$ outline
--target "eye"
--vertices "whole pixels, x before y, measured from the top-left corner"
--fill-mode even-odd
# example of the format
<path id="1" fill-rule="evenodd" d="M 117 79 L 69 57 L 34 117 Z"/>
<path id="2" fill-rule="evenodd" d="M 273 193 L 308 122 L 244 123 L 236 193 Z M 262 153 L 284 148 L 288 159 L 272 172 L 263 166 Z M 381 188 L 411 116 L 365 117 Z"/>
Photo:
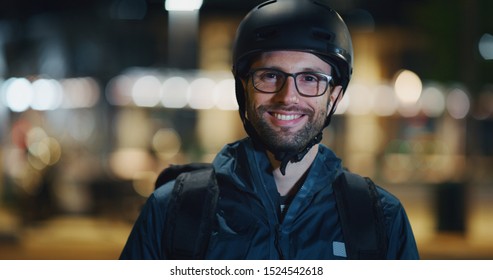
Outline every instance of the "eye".
<path id="1" fill-rule="evenodd" d="M 262 80 L 266 81 L 277 80 L 281 78 L 281 74 L 277 71 L 267 70 L 262 70 L 264 71 L 260 71 L 257 73 L 259 78 Z"/>
<path id="2" fill-rule="evenodd" d="M 299 76 L 299 81 L 302 82 L 312 82 L 316 83 L 320 81 L 323 77 L 314 73 L 300 73 Z"/>

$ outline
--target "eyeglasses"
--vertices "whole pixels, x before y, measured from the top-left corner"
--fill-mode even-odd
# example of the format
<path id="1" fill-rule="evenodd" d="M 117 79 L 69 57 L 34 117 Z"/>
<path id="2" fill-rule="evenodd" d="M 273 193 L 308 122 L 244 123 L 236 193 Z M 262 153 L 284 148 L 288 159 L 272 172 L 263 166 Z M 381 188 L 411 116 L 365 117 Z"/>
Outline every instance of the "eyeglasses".
<path id="1" fill-rule="evenodd" d="M 293 77 L 297 91 L 301 95 L 307 97 L 314 97 L 324 95 L 330 85 L 333 85 L 333 80 L 332 76 L 323 73 L 315 72 L 309 72 L 287 73 L 276 69 L 266 68 L 253 69 L 249 74 L 252 78 L 254 88 L 258 91 L 264 93 L 275 93 L 280 91 L 283 87 L 288 77 Z"/>

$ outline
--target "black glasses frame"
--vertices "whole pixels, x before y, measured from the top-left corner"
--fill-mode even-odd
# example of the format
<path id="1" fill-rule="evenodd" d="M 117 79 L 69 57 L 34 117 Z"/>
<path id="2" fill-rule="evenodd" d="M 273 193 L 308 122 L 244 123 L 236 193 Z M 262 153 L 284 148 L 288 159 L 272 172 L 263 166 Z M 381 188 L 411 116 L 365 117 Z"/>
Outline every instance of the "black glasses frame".
<path id="1" fill-rule="evenodd" d="M 289 73 L 282 71 L 278 69 L 270 68 L 258 68 L 256 69 L 252 69 L 247 75 L 251 78 L 253 87 L 258 91 L 264 93 L 272 94 L 281 91 L 284 86 L 286 82 L 288 77 L 293 77 L 296 89 L 301 96 L 308 97 L 316 97 L 324 95 L 327 91 L 330 86 L 334 86 L 333 76 L 324 73 L 311 71 L 306 71 L 294 73 Z M 300 75 L 312 75 L 324 77 L 327 81 L 325 88 L 320 94 L 314 95 L 308 95 L 301 92 L 298 86 L 297 77 Z M 267 91 L 259 89 L 256 85 L 254 81 L 254 74 L 259 71 L 270 71 L 281 74 L 284 78 L 282 83 L 277 90 L 273 91 Z"/>

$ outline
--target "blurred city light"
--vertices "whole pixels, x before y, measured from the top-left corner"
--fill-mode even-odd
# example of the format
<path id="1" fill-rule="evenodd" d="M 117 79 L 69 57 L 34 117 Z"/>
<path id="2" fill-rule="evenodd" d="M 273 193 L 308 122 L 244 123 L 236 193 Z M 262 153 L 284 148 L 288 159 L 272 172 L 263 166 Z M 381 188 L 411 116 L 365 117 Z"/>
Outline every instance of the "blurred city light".
<path id="1" fill-rule="evenodd" d="M 176 131 L 172 129 L 166 128 L 162 128 L 157 131 L 152 138 L 152 147 L 159 157 L 164 160 L 168 160 L 172 158 L 178 154 L 180 150 L 181 146 L 181 141 L 180 137 Z"/>
<path id="2" fill-rule="evenodd" d="M 371 105 L 373 100 L 372 92 L 370 91 L 368 87 L 360 84 L 352 84 L 354 85 L 349 85 L 346 93 L 346 97 L 350 97 L 349 107 L 347 111 L 352 114 L 357 115 L 364 115 L 370 113 L 372 109 Z"/>
<path id="3" fill-rule="evenodd" d="M 238 110 L 238 104 L 236 100 L 235 89 L 235 79 L 225 79 L 218 82 L 215 87 L 214 92 L 214 96 L 216 107 L 222 110 Z"/>
<path id="4" fill-rule="evenodd" d="M 123 149 L 120 149 L 114 152 L 110 156 L 109 161 L 109 165 L 114 175 L 121 179 L 128 180 L 133 180 L 135 175 L 141 172 L 145 172 L 153 169 L 152 166 L 153 159 L 146 150 L 135 148 L 127 148 Z"/>
<path id="5" fill-rule="evenodd" d="M 437 87 L 431 86 L 424 89 L 420 99 L 420 104 L 423 112 L 426 116 L 431 117 L 437 117 L 443 114 L 446 106 L 444 93 Z"/>
<path id="6" fill-rule="evenodd" d="M 124 106 L 129 105 L 132 101 L 132 92 L 127 89 L 132 88 L 133 84 L 133 78 L 127 75 L 122 74 L 112 78 L 107 84 L 105 93 L 106 99 L 111 105 L 118 106 Z"/>
<path id="7" fill-rule="evenodd" d="M 134 102 L 137 106 L 146 107 L 152 107 L 156 106 L 159 102 L 161 98 L 161 83 L 156 76 L 149 75 L 148 76 L 144 76 L 138 79 L 135 83 L 132 88 L 132 98 Z"/>
<path id="8" fill-rule="evenodd" d="M 450 115 L 455 119 L 461 119 L 465 118 L 469 111 L 470 107 L 470 101 L 468 96 L 466 92 L 459 88 L 455 88 L 449 93 L 447 97 L 446 102 L 447 109 Z"/>
<path id="9" fill-rule="evenodd" d="M 28 148 L 29 154 L 28 160 L 32 167 L 38 170 L 42 170 L 48 166 L 53 165 L 58 162 L 62 154 L 61 147 L 58 141 L 54 137 L 49 137 L 43 129 L 39 127 L 33 127 L 27 134 L 27 138 L 26 140 Z"/>
<path id="10" fill-rule="evenodd" d="M 32 103 L 31 105 L 32 109 L 37 110 L 43 111 L 48 110 L 53 110 L 57 109 L 61 105 L 63 98 L 63 92 L 61 86 L 59 82 L 53 79 L 40 79 L 33 82 L 32 86 L 34 90 Z"/>
<path id="11" fill-rule="evenodd" d="M 163 83 L 162 88 L 162 97 L 161 102 L 164 107 L 169 108 L 182 108 L 186 106 L 188 101 L 188 96 L 187 98 L 188 93 L 189 83 L 184 77 L 175 76 L 168 79 Z"/>
<path id="12" fill-rule="evenodd" d="M 5 100 L 6 105 L 14 112 L 22 112 L 28 109 L 31 104 L 33 97 L 34 92 L 33 88 L 31 84 L 27 79 L 23 78 L 11 78 L 5 81 L 0 91 Z"/>
<path id="13" fill-rule="evenodd" d="M 221 72 L 204 72 L 194 73 L 181 72 L 174 76 L 172 72 L 165 72 L 158 74 L 151 72 L 139 72 L 130 74 L 122 74 L 110 79 L 106 87 L 105 97 L 109 104 L 116 106 L 126 106 L 133 104 L 138 107 L 155 107 L 159 105 L 165 108 L 178 109 L 187 107 L 197 110 L 208 110 L 212 109 L 227 110 L 238 110 L 235 93 L 235 82 L 233 78 L 228 78 Z M 455 118 L 460 119 L 469 113 L 471 102 L 468 96 L 463 90 L 457 89 L 452 90 L 446 94 L 440 85 L 434 84 L 424 87 L 419 77 L 410 70 L 402 70 L 397 75 L 393 86 L 384 83 L 374 86 L 362 84 L 350 84 L 335 113 L 341 115 L 347 113 L 358 115 L 372 114 L 382 117 L 393 116 L 396 112 L 403 117 L 412 117 L 421 112 L 429 117 L 438 117 L 446 110 Z M 51 111 L 61 108 L 67 109 L 74 108 L 91 108 L 98 102 L 100 95 L 99 85 L 93 78 L 86 77 L 57 80 L 42 78 L 36 79 L 32 82 L 25 78 L 11 78 L 0 83 L 0 100 L 9 109 L 14 112 L 22 112 L 31 108 L 38 111 Z"/>
<path id="14" fill-rule="evenodd" d="M 201 0 L 165 0 L 165 9 L 168 11 L 190 11 L 199 10 L 203 3 L 203 1 Z"/>
<path id="15" fill-rule="evenodd" d="M 493 60 L 493 35 L 486 33 L 484 34 L 483 34 L 479 41 L 478 45 L 479 51 L 484 60 Z"/>
<path id="16" fill-rule="evenodd" d="M 190 85 L 189 90 L 189 106 L 194 109 L 211 109 L 214 105 L 214 95 L 213 97 L 214 91 L 215 83 L 212 79 L 206 78 L 198 78 L 193 81 Z"/>
<path id="17" fill-rule="evenodd" d="M 418 100 L 421 94 L 422 88 L 422 84 L 421 80 L 417 74 L 409 70 L 401 70 L 396 76 L 394 86 L 397 97 L 399 101 L 405 105 L 410 105 L 415 104 Z"/>
<path id="18" fill-rule="evenodd" d="M 380 85 L 375 88 L 374 93 L 372 96 L 373 98 L 371 104 L 373 104 L 373 113 L 379 116 L 385 117 L 386 116 L 392 116 L 396 112 L 399 105 L 398 101 L 395 94 L 394 89 L 389 85 Z"/>
<path id="19" fill-rule="evenodd" d="M 1 85 L 0 90 L 1 98 L 8 108 L 14 112 L 23 112 L 30 108 L 40 111 L 53 110 L 60 108 L 86 108 L 93 107 L 99 99 L 99 87 L 93 79 L 89 78 L 72 78 L 59 81 L 51 79 L 37 79 L 32 82 L 25 78 L 10 78 Z"/>
<path id="20" fill-rule="evenodd" d="M 61 107 L 66 109 L 75 108 L 88 108 L 92 107 L 99 101 L 100 95 L 100 90 L 99 86 L 96 81 L 92 78 L 88 77 L 82 78 L 73 78 L 65 79 L 60 81 L 63 91 L 63 101 Z"/>
<path id="21" fill-rule="evenodd" d="M 421 109 L 420 102 L 414 102 L 416 103 L 402 104 L 398 107 L 398 112 L 400 116 L 407 118 L 411 118 L 416 116 L 420 113 Z"/>

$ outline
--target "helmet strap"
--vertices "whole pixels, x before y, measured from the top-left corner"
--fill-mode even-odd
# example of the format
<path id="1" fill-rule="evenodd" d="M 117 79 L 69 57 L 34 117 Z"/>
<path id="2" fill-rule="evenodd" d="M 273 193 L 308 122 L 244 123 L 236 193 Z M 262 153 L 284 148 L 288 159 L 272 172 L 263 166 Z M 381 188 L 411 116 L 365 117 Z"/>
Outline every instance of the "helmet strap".
<path id="1" fill-rule="evenodd" d="M 327 127 L 330 123 L 332 119 L 332 117 L 337 109 L 337 106 L 342 98 L 344 94 L 345 89 L 343 88 L 338 94 L 336 98 L 333 102 L 333 105 L 331 106 L 330 111 L 326 119 L 325 123 L 324 128 Z M 330 106 L 330 103 L 329 104 Z"/>

